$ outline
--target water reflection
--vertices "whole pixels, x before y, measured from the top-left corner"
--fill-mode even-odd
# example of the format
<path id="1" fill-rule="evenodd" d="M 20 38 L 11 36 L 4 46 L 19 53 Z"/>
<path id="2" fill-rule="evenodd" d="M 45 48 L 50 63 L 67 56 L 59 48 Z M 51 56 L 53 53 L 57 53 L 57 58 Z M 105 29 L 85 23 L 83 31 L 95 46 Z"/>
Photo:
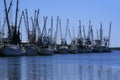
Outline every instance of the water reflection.
<path id="1" fill-rule="evenodd" d="M 118 66 L 107 65 L 97 64 L 70 64 L 58 63 L 60 64 L 45 63 L 41 62 L 37 56 L 37 58 L 23 57 L 18 57 L 14 58 L 10 57 L 11 58 L 0 58 L 0 80 L 120 80 L 120 75 L 119 77 L 120 71 L 120 67 Z"/>
<path id="2" fill-rule="evenodd" d="M 21 63 L 19 58 L 6 58 L 8 59 L 1 58 L 0 61 L 0 80 L 22 80 L 20 79 L 21 77 L 21 70 L 22 72 L 21 68 L 21 64 L 19 63 Z"/>

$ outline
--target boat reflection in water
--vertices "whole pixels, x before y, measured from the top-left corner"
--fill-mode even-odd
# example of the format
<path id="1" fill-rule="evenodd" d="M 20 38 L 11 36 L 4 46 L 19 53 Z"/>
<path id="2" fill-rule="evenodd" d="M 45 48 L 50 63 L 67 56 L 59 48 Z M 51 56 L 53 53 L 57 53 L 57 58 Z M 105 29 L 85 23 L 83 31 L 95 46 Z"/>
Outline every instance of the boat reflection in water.
<path id="1" fill-rule="evenodd" d="M 20 80 L 21 76 L 21 64 L 18 63 L 21 63 L 19 57 L 18 60 L 16 56 L 16 58 L 9 58 L 7 59 L 1 58 L 0 61 L 1 59 L 0 64 L 0 80 Z"/>
<path id="2" fill-rule="evenodd" d="M 99 64 L 86 64 L 66 63 L 68 64 L 62 63 L 56 63 L 52 61 L 52 58 L 50 58 L 51 60 L 51 62 L 48 62 L 48 57 L 38 57 L 34 58 L 28 57 L 11 57 L 7 58 L 0 58 L 0 80 L 120 80 L 120 75 L 119 77 L 120 71 L 120 67 L 118 66 L 105 65 Z"/>

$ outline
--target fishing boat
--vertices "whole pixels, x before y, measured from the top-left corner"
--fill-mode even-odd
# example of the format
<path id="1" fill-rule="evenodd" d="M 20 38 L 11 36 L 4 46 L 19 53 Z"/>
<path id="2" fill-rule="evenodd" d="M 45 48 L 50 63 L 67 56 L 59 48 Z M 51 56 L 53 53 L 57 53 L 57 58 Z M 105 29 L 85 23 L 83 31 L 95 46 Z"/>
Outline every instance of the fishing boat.
<path id="1" fill-rule="evenodd" d="M 75 46 L 70 46 L 69 52 L 72 53 L 78 53 L 78 48 Z"/>
<path id="2" fill-rule="evenodd" d="M 107 47 L 103 46 L 99 46 L 98 48 L 98 46 L 94 46 L 93 50 L 91 51 L 94 52 L 102 52 L 100 53 L 105 52 L 111 52 L 111 49 Z"/>
<path id="3" fill-rule="evenodd" d="M 68 54 L 69 52 L 68 47 L 66 46 L 60 46 L 57 52 L 57 53 L 62 54 Z"/>
<path id="4" fill-rule="evenodd" d="M 105 40 L 104 38 L 104 43 L 103 44 L 105 45 L 101 45 L 101 40 L 95 40 L 96 44 L 96 45 L 93 46 L 92 52 L 111 52 L 111 50 L 108 46 L 109 41 L 108 41 L 107 37 Z"/>
<path id="5" fill-rule="evenodd" d="M 50 28 L 47 35 L 46 29 L 46 25 L 47 17 L 42 18 L 44 19 L 44 26 L 41 34 L 38 38 L 38 49 L 39 55 L 53 55 L 52 46 L 52 38 L 49 34 L 50 30 Z"/>
<path id="6" fill-rule="evenodd" d="M 6 0 L 4 0 L 5 12 L 5 21 L 7 21 L 8 33 L 7 44 L 3 39 L 3 43 L 5 43 L 3 47 L 2 47 L 0 51 L 2 52 L 0 52 L 1 54 L 0 55 L 3 56 L 20 56 L 24 53 L 23 52 L 20 47 L 21 40 L 20 37 L 20 26 L 17 25 L 18 17 L 18 0 L 16 2 L 16 11 L 15 20 L 15 24 L 13 25 L 14 24 L 10 25 L 9 12 L 8 11 L 12 8 L 10 7 L 8 10 L 7 7 Z M 12 0 L 9 6 L 12 6 L 10 5 L 14 2 Z M 3 27 L 5 27 L 4 25 Z"/>
<path id="7" fill-rule="evenodd" d="M 69 52 L 68 46 L 66 41 L 64 40 L 66 39 L 62 39 L 61 44 L 62 45 L 59 45 L 57 52 L 57 53 L 62 54 L 68 54 Z"/>
<path id="8" fill-rule="evenodd" d="M 40 44 L 38 47 L 39 56 L 40 55 L 53 55 L 53 53 L 51 45 L 51 40 L 49 36 L 44 36 L 39 38 L 42 38 L 39 40 L 39 44 Z"/>
<path id="9" fill-rule="evenodd" d="M 1 48 L 1 52 L 0 56 L 20 56 L 24 54 L 24 51 L 19 48 L 21 47 L 14 45 L 7 45 L 9 46 L 5 46 Z"/>
<path id="10" fill-rule="evenodd" d="M 76 39 L 73 39 L 70 44 L 69 47 L 69 52 L 72 53 L 78 53 L 78 49 L 76 41 Z"/>
<path id="11" fill-rule="evenodd" d="M 36 47 L 37 46 L 31 45 L 27 46 L 26 46 L 24 50 L 25 50 L 24 55 L 30 56 L 34 56 L 38 55 L 38 51 Z"/>
<path id="12" fill-rule="evenodd" d="M 95 40 L 95 45 L 93 47 L 93 52 L 111 52 L 112 51 L 109 46 L 110 46 L 110 42 L 111 30 L 111 23 L 110 21 L 109 32 L 108 37 L 104 37 L 103 39 L 103 32 L 102 28 L 102 24 L 101 22 L 100 35 L 100 39 Z"/>
<path id="13" fill-rule="evenodd" d="M 41 46 L 38 51 L 39 53 L 39 55 L 53 55 L 53 52 L 49 46 Z"/>

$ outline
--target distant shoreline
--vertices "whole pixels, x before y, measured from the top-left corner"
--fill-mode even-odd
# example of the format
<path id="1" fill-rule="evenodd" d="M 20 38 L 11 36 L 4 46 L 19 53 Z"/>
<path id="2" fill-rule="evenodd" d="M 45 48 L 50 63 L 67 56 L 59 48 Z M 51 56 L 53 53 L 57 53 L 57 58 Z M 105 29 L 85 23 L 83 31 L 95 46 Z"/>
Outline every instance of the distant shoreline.
<path id="1" fill-rule="evenodd" d="M 120 47 L 110 47 L 112 51 L 113 50 L 120 50 Z"/>

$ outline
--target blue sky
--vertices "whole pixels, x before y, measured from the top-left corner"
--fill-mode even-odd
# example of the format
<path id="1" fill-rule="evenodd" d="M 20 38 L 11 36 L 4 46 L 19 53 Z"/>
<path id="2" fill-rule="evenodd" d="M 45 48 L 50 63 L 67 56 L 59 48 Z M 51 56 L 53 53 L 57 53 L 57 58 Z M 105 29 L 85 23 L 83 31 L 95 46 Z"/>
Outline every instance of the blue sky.
<path id="1" fill-rule="evenodd" d="M 34 14 L 34 10 L 39 8 L 40 10 L 40 26 L 43 26 L 43 16 L 48 16 L 48 21 L 47 26 L 50 27 L 50 17 L 53 16 L 55 21 L 57 16 L 59 16 L 61 18 L 62 22 L 62 28 L 65 29 L 66 25 L 66 19 L 70 19 L 70 23 L 69 28 L 71 29 L 71 33 L 74 25 L 76 34 L 77 35 L 78 24 L 78 20 L 80 20 L 82 21 L 82 25 L 85 25 L 85 27 L 87 33 L 88 25 L 89 20 L 91 20 L 93 27 L 94 31 L 94 35 L 96 35 L 96 29 L 99 29 L 101 20 L 103 24 L 104 34 L 105 35 L 107 36 L 108 34 L 109 25 L 110 21 L 112 21 L 112 25 L 111 42 L 111 46 L 120 46 L 120 36 L 119 38 L 120 30 L 120 9 L 119 11 L 120 5 L 120 0 L 19 0 L 20 6 L 19 4 L 20 12 L 26 8 L 28 9 L 29 13 L 29 17 L 33 16 Z M 3 1 L 5 0 L 1 0 L 0 5 L 0 18 L 4 18 L 3 17 L 3 11 L 4 7 L 3 6 Z M 12 0 L 14 1 L 14 6 L 16 0 Z M 11 0 L 7 0 L 8 3 Z M 2 23 L 2 19 L 1 19 L 1 23 Z M 14 9 L 13 10 L 14 12 Z"/>

